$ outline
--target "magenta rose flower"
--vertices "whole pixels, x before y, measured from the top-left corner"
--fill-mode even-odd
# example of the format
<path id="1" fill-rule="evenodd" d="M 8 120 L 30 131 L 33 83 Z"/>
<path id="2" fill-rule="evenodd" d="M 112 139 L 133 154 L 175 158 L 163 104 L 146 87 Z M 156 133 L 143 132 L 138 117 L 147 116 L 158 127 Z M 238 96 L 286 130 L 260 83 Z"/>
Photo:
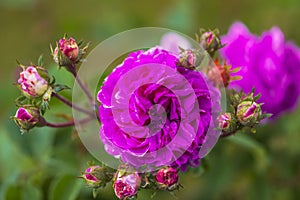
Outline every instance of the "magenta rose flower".
<path id="1" fill-rule="evenodd" d="M 102 125 L 100 133 L 100 137 L 109 153 L 118 157 L 124 162 L 136 168 L 147 166 L 151 170 L 167 165 L 175 167 L 179 167 L 183 170 L 188 166 L 198 166 L 200 161 L 199 152 L 202 145 L 206 140 L 206 136 L 212 121 L 212 99 L 219 95 L 216 91 L 210 92 L 204 75 L 200 72 L 188 69 L 178 65 L 179 57 L 159 47 L 155 47 L 146 51 L 142 50 L 130 53 L 127 57 L 105 80 L 98 94 L 98 99 L 102 105 L 99 108 L 99 115 Z"/>
<path id="2" fill-rule="evenodd" d="M 257 101 L 260 103 L 264 103 L 262 110 L 268 113 L 272 113 L 275 117 L 280 115 L 284 111 L 293 109 L 297 104 L 299 96 L 300 90 L 299 80 L 300 76 L 300 50 L 293 43 L 285 41 L 284 36 L 280 29 L 276 27 L 271 28 L 269 31 L 264 32 L 261 36 L 257 36 L 250 33 L 245 25 L 239 22 L 232 25 L 227 35 L 222 36 L 222 42 L 227 45 L 221 50 L 221 55 L 234 67 L 241 67 L 241 70 L 235 74 L 243 77 L 241 80 L 231 82 L 229 87 L 241 89 L 246 93 L 251 92 L 252 88 L 255 88 L 256 94 L 261 93 L 261 98 Z"/>

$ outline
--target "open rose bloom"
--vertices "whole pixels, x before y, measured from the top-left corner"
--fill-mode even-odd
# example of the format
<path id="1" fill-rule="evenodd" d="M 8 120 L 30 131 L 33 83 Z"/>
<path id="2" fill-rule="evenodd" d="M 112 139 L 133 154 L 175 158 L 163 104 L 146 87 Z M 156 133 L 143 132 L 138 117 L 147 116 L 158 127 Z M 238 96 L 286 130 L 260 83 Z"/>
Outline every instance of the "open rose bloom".
<path id="1" fill-rule="evenodd" d="M 271 28 L 269 31 L 263 32 L 261 36 L 252 35 L 244 24 L 237 22 L 230 27 L 228 34 L 222 37 L 222 42 L 227 45 L 220 51 L 222 55 L 234 68 L 240 66 L 241 70 L 235 74 L 241 76 L 241 80 L 231 82 L 230 87 L 240 89 L 247 93 L 251 91 L 254 86 L 257 95 L 259 93 L 262 95 L 258 102 L 264 104 L 262 107 L 263 111 L 273 114 L 274 118 L 284 111 L 293 109 L 297 104 L 300 92 L 300 86 L 299 82 L 300 76 L 300 49 L 290 42 L 286 42 L 282 31 L 276 27 Z"/>
<path id="2" fill-rule="evenodd" d="M 213 111 L 215 104 L 212 100 L 220 101 L 218 91 L 209 83 L 204 74 L 198 71 L 188 69 L 178 65 L 178 56 L 167 51 L 159 47 L 155 47 L 146 51 L 142 50 L 136 51 L 129 54 L 122 64 L 115 68 L 113 72 L 106 78 L 98 94 L 98 99 L 101 104 L 99 108 L 99 115 L 102 125 L 100 133 L 100 137 L 104 144 L 108 153 L 121 158 L 122 161 L 138 169 L 146 166 L 146 170 L 153 170 L 159 167 L 168 165 L 185 170 L 187 166 L 195 166 L 199 165 L 200 158 L 199 153 L 202 146 L 207 140 L 207 135 L 213 135 L 217 138 L 213 125 Z"/>

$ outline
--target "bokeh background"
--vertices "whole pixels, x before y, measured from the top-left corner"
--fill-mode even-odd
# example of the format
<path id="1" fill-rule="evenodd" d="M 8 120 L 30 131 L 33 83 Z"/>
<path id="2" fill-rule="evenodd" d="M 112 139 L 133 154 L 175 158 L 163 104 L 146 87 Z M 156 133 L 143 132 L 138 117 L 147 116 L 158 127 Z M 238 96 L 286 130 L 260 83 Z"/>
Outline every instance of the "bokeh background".
<path id="1" fill-rule="evenodd" d="M 191 36 L 201 27 L 206 28 L 219 28 L 221 33 L 225 34 L 232 22 L 239 20 L 245 23 L 253 33 L 259 34 L 275 25 L 279 26 L 284 33 L 287 40 L 292 40 L 300 47 L 300 0 L 253 0 L 249 1 L 231 0 L 189 0 L 183 1 L 159 0 L 145 1 L 133 0 L 127 1 L 97 0 L 74 1 L 66 0 L 0 0 L 0 56 L 0 106 L 0 199 L 23 200 L 47 199 L 52 200 L 92 199 L 92 192 L 77 177 L 86 166 L 86 162 L 93 159 L 82 145 L 73 129 L 69 128 L 58 129 L 38 128 L 28 134 L 21 136 L 17 127 L 9 118 L 16 110 L 14 100 L 20 93 L 13 84 L 17 79 L 17 68 L 16 59 L 25 65 L 37 61 L 39 55 L 43 53 L 46 64 L 51 62 L 49 43 L 53 44 L 65 33 L 87 41 L 92 41 L 92 46 L 117 33 L 133 28 L 147 26 L 164 27 L 176 30 Z M 182 174 L 180 179 L 184 188 L 175 193 L 177 199 L 266 199 L 279 200 L 300 199 L 300 111 L 299 107 L 272 123 L 261 126 L 254 135 L 243 133 L 228 139 L 221 139 L 209 155 L 202 168 Z M 59 105 L 53 99 L 49 116 L 52 120 L 60 120 L 59 112 L 72 114 L 70 109 Z M 73 79 L 63 70 L 57 72 L 57 68 L 52 64 L 47 64 L 50 73 L 56 75 L 59 81 L 72 85 Z M 116 199 L 109 184 L 100 194 L 98 199 Z M 172 195 L 167 192 L 159 192 L 153 199 L 175 199 Z M 139 194 L 140 199 L 149 199 L 152 191 L 144 191 Z M 70 97 L 68 92 L 63 94 Z"/>

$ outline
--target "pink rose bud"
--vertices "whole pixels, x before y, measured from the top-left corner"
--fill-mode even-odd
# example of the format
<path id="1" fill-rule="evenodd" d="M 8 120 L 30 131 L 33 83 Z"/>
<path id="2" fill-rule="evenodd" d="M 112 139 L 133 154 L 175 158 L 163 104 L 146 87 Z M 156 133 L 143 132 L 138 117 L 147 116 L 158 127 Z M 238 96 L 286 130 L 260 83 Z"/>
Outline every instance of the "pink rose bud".
<path id="1" fill-rule="evenodd" d="M 223 131 L 221 132 L 228 133 L 229 133 L 235 130 L 236 130 L 237 126 L 236 121 L 231 113 L 225 113 L 221 114 L 218 118 L 218 122 L 219 128 Z"/>
<path id="2" fill-rule="evenodd" d="M 221 44 L 220 35 L 219 37 L 219 32 L 216 28 L 216 30 L 210 31 L 201 30 L 200 33 L 202 35 L 198 36 L 198 34 L 196 40 L 199 42 L 200 46 L 204 49 L 209 53 L 212 58 L 214 54 L 217 50 L 218 50 L 224 46 Z"/>
<path id="3" fill-rule="evenodd" d="M 79 53 L 79 48 L 74 38 L 70 37 L 69 39 L 65 38 L 60 39 L 58 43 L 58 46 L 61 52 L 69 59 L 74 62 L 77 58 Z M 54 52 L 54 61 L 55 59 L 55 52 L 56 54 L 56 58 L 58 61 L 57 53 L 58 55 L 58 49 L 55 49 Z"/>
<path id="4" fill-rule="evenodd" d="M 177 170 L 171 167 L 166 167 L 168 168 L 163 168 L 158 171 L 155 178 L 159 186 L 163 189 L 173 190 L 177 188 L 178 188 L 178 179 L 179 179 Z"/>
<path id="5" fill-rule="evenodd" d="M 189 69 L 193 69 L 200 65 L 202 60 L 203 60 L 203 54 L 198 50 L 193 49 L 183 50 L 182 48 L 182 52 L 180 54 L 179 64 L 184 67 Z"/>
<path id="6" fill-rule="evenodd" d="M 23 107 L 19 107 L 14 117 L 13 118 L 18 126 L 20 127 L 22 133 L 27 132 L 32 128 L 39 122 L 41 118 L 38 109 L 34 107 L 29 107 L 27 108 Z"/>
<path id="7" fill-rule="evenodd" d="M 243 101 L 238 105 L 237 110 L 237 117 L 239 121 L 242 125 L 251 127 L 257 124 L 260 120 L 262 114 L 261 105 L 253 101 L 247 100 L 248 101 Z"/>
<path id="8" fill-rule="evenodd" d="M 96 176 L 96 175 L 101 168 L 100 166 L 89 166 L 91 167 L 87 168 L 81 177 L 85 180 L 88 186 L 93 187 L 97 187 L 101 185 L 101 180 L 99 180 Z"/>
<path id="9" fill-rule="evenodd" d="M 29 66 L 29 67 L 22 69 L 24 70 L 20 73 L 20 77 L 18 80 L 18 84 L 19 84 L 22 91 L 26 94 L 33 97 L 37 97 L 41 96 L 47 91 L 48 87 L 48 82 L 43 78 L 41 76 L 37 70 L 37 68 L 32 66 Z"/>
<path id="10" fill-rule="evenodd" d="M 136 195 L 141 183 L 141 176 L 136 172 L 128 174 L 125 172 L 118 171 L 116 175 L 116 177 L 115 181 L 113 185 L 116 196 L 120 199 L 126 199 L 132 197 Z"/>

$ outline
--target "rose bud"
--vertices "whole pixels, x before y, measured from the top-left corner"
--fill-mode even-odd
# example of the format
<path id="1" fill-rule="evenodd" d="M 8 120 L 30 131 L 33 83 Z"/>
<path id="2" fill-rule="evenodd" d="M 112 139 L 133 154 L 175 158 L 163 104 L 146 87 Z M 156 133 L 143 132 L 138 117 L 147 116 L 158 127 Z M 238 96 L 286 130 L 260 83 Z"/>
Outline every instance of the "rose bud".
<path id="1" fill-rule="evenodd" d="M 96 177 L 97 171 L 101 169 L 101 167 L 99 166 L 91 166 L 87 168 L 81 177 L 82 178 L 84 179 L 89 187 L 99 187 L 101 184 L 101 180 L 100 180 Z"/>
<path id="2" fill-rule="evenodd" d="M 221 129 L 223 133 L 229 133 L 235 131 L 237 128 L 236 120 L 231 113 L 225 113 L 221 114 L 218 118 L 218 125 L 220 129 Z"/>
<path id="3" fill-rule="evenodd" d="M 141 177 L 137 172 L 131 173 L 127 173 L 122 171 L 118 171 L 116 175 L 116 178 L 114 182 L 113 186 L 116 196 L 120 199 L 127 199 L 132 197 L 136 195 L 140 186 L 141 182 Z"/>
<path id="4" fill-rule="evenodd" d="M 247 100 L 248 101 L 243 101 L 238 105 L 237 110 L 237 117 L 239 121 L 242 125 L 251 127 L 257 124 L 260 120 L 262 114 L 261 105 L 253 101 Z"/>
<path id="5" fill-rule="evenodd" d="M 219 31 L 217 30 L 211 31 L 207 31 L 201 30 L 200 32 L 201 36 L 200 37 L 196 35 L 197 38 L 196 39 L 199 43 L 201 47 L 207 51 L 210 55 L 212 58 L 214 54 L 218 49 L 219 49 L 223 47 L 223 46 L 221 43 L 221 41 L 219 35 Z"/>
<path id="6" fill-rule="evenodd" d="M 20 85 L 20 89 L 27 95 L 31 96 L 32 97 L 39 97 L 43 95 L 47 90 L 49 85 L 48 86 L 48 81 L 45 79 L 48 79 L 47 74 L 47 72 L 40 67 L 36 67 L 31 66 L 27 67 L 23 67 L 23 71 L 20 73 L 20 77 L 18 80 L 18 84 Z"/>
<path id="7" fill-rule="evenodd" d="M 41 120 L 42 119 L 37 108 L 33 107 L 19 107 L 14 117 L 12 117 L 20 128 L 22 133 L 27 132 L 32 128 L 38 124 Z"/>
<path id="8" fill-rule="evenodd" d="M 74 38 L 70 37 L 69 39 L 65 38 L 60 39 L 58 43 L 59 50 L 63 53 L 62 54 L 73 62 L 76 61 L 77 58 L 79 53 L 79 48 Z M 56 49 L 55 48 L 54 53 L 58 54 L 58 49 Z M 54 59 L 55 61 L 55 56 Z M 58 61 L 57 57 L 56 58 Z"/>
<path id="9" fill-rule="evenodd" d="M 85 171 L 79 178 L 83 178 L 89 187 L 97 188 L 101 187 L 105 187 L 107 183 L 111 181 L 114 176 L 115 172 L 115 170 L 106 166 L 102 166 L 96 165 L 97 166 L 92 166 L 88 167 Z"/>
<path id="10" fill-rule="evenodd" d="M 185 50 L 182 49 L 181 54 L 180 52 L 180 57 L 179 64 L 184 67 L 190 69 L 194 69 L 201 64 L 201 62 L 203 59 L 203 54 L 198 50 L 191 49 Z"/>
<path id="11" fill-rule="evenodd" d="M 166 167 L 168 168 L 163 168 L 158 171 L 155 178 L 157 183 L 158 184 L 160 188 L 169 190 L 173 190 L 178 188 L 178 179 L 179 179 L 177 170 L 171 167 Z"/>

